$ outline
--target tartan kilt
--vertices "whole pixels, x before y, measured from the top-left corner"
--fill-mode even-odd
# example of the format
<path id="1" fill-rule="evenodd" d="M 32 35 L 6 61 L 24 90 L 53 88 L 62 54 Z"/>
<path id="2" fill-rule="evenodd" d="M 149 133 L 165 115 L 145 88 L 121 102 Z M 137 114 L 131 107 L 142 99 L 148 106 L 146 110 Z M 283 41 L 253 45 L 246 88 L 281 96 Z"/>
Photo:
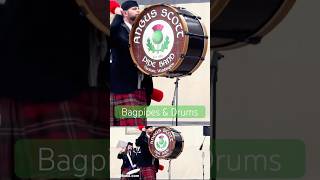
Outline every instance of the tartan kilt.
<path id="1" fill-rule="evenodd" d="M 140 167 L 140 179 L 143 180 L 156 180 L 156 168 L 153 166 L 149 166 L 151 167 Z"/>
<path id="2" fill-rule="evenodd" d="M 115 115 L 115 107 L 118 106 L 146 106 L 147 104 L 147 97 L 145 89 L 140 89 L 133 92 L 134 93 L 122 94 L 115 94 L 111 93 L 110 96 L 110 126 L 135 126 L 146 125 L 146 119 L 144 118 L 116 118 Z"/>
<path id="3" fill-rule="evenodd" d="M 126 175 L 130 170 L 130 168 L 122 168 L 121 171 L 121 175 Z M 130 178 L 125 177 L 121 177 L 121 180 L 126 180 Z"/>
<path id="4" fill-rule="evenodd" d="M 19 178 L 14 175 L 14 145 L 18 140 L 27 139 L 62 139 L 66 140 L 75 139 L 105 139 L 109 138 L 109 127 L 105 120 L 107 116 L 107 112 L 105 111 L 107 104 L 105 101 L 107 94 L 102 92 L 92 91 L 88 91 L 70 99 L 59 102 L 42 103 L 24 102 L 19 101 L 9 98 L 0 98 L 0 169 L 1 173 L 0 180 L 14 180 Z"/>

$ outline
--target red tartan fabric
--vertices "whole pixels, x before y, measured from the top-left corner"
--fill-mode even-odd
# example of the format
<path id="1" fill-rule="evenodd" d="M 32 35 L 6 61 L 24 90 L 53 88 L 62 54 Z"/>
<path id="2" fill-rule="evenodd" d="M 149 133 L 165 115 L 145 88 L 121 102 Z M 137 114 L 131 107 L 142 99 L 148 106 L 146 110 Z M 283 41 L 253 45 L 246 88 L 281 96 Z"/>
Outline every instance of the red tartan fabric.
<path id="1" fill-rule="evenodd" d="M 156 180 L 156 171 L 155 167 L 140 167 L 140 179 L 143 180 Z"/>
<path id="2" fill-rule="evenodd" d="M 121 171 L 121 175 L 126 175 L 126 173 L 127 173 L 131 170 L 128 168 L 123 168 Z M 121 177 L 121 180 L 127 180 L 130 178 L 125 177 Z"/>
<path id="3" fill-rule="evenodd" d="M 107 113 L 104 109 L 107 109 L 107 104 L 105 101 L 107 95 L 104 93 L 91 91 L 83 93 L 72 99 L 61 102 L 56 102 L 37 104 L 30 102 L 20 102 L 6 98 L 0 98 L 0 175 L 0 180 L 14 180 L 19 178 L 14 175 L 14 145 L 16 141 L 24 139 L 105 139 L 109 138 L 109 125 L 106 121 Z"/>
<path id="4" fill-rule="evenodd" d="M 144 89 L 139 89 L 141 90 L 136 90 L 135 92 L 127 94 L 112 94 L 111 92 L 110 99 L 110 126 L 133 126 L 146 125 L 146 119 L 142 118 L 116 118 L 114 114 L 115 108 L 117 106 L 122 106 L 120 105 L 127 106 L 146 106 L 147 104 L 146 93 Z"/>

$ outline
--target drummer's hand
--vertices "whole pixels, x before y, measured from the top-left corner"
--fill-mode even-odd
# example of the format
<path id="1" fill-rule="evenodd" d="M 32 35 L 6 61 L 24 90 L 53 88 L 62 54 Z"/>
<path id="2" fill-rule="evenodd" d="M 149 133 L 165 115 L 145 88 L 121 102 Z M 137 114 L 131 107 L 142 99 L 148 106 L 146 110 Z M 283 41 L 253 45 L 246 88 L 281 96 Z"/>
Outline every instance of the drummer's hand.
<path id="1" fill-rule="evenodd" d="M 118 6 L 115 10 L 115 14 L 122 15 L 123 9 L 119 7 Z"/>

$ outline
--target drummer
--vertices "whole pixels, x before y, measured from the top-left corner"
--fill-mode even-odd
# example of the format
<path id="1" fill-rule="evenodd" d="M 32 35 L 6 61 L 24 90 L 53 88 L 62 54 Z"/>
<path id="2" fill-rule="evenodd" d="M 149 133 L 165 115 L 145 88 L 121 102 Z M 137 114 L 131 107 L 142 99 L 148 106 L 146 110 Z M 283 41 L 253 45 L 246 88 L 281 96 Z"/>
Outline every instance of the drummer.
<path id="1" fill-rule="evenodd" d="M 141 133 L 137 140 L 136 141 L 136 146 L 139 146 L 141 151 L 138 155 L 138 159 L 137 164 L 138 168 L 140 168 L 140 175 L 141 179 L 146 180 L 156 180 L 156 173 L 158 172 L 159 166 L 159 160 L 152 156 L 152 155 L 149 150 L 148 143 L 149 138 L 153 131 L 153 127 L 151 126 L 145 126 L 145 128 L 143 128 Z"/>
<path id="2" fill-rule="evenodd" d="M 126 176 L 127 173 L 132 170 L 136 168 L 137 155 L 136 154 L 133 150 L 133 144 L 132 142 L 128 142 L 127 146 L 119 152 L 117 157 L 118 159 L 122 159 L 123 161 L 121 168 L 121 180 L 127 180 L 129 176 Z"/>
<path id="3" fill-rule="evenodd" d="M 112 59 L 110 74 L 111 87 L 110 102 L 110 126 L 137 126 L 146 124 L 146 118 L 116 118 L 114 110 L 116 106 L 145 106 L 150 104 L 153 85 L 151 76 L 143 75 L 135 65 L 131 57 L 129 49 L 129 34 L 135 19 L 136 19 L 140 12 L 138 2 L 129 0 L 122 3 L 121 7 L 122 9 L 122 15 L 115 15 L 114 19 L 111 25 L 110 32 L 110 39 Z"/>

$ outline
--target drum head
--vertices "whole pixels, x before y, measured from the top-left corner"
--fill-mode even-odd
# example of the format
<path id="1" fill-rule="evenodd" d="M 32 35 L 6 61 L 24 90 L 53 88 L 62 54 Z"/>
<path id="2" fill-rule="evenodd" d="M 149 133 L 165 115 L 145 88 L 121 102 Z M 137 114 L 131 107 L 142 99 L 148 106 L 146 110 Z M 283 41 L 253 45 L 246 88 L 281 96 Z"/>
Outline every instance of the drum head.
<path id="1" fill-rule="evenodd" d="M 142 11 L 135 21 L 130 34 L 130 51 L 132 58 L 139 69 L 146 74 L 156 76 L 165 76 L 168 72 L 173 71 L 180 65 L 183 59 L 180 55 L 186 54 L 188 45 L 188 38 L 185 34 L 187 27 L 185 20 L 178 13 L 176 8 L 166 5 L 154 5 L 146 8 Z"/>
<path id="2" fill-rule="evenodd" d="M 128 175 L 130 175 L 138 173 L 140 170 L 139 168 L 132 170 L 126 173 Z"/>
<path id="3" fill-rule="evenodd" d="M 149 150 L 152 155 L 157 158 L 162 159 L 173 159 L 178 157 L 182 151 L 183 147 L 183 143 L 182 136 L 176 131 L 171 128 L 165 127 L 157 127 L 153 132 L 149 139 Z M 175 137 L 179 135 L 179 138 Z M 176 141 L 180 140 L 179 141 L 179 142 Z"/>
<path id="4" fill-rule="evenodd" d="M 90 21 L 90 22 L 94 24 L 96 28 L 97 28 L 108 35 L 109 35 L 109 23 L 110 25 L 109 18 L 109 9 L 108 11 L 109 5 L 109 1 L 101 0 L 76 0 L 76 1 L 86 16 Z"/>

